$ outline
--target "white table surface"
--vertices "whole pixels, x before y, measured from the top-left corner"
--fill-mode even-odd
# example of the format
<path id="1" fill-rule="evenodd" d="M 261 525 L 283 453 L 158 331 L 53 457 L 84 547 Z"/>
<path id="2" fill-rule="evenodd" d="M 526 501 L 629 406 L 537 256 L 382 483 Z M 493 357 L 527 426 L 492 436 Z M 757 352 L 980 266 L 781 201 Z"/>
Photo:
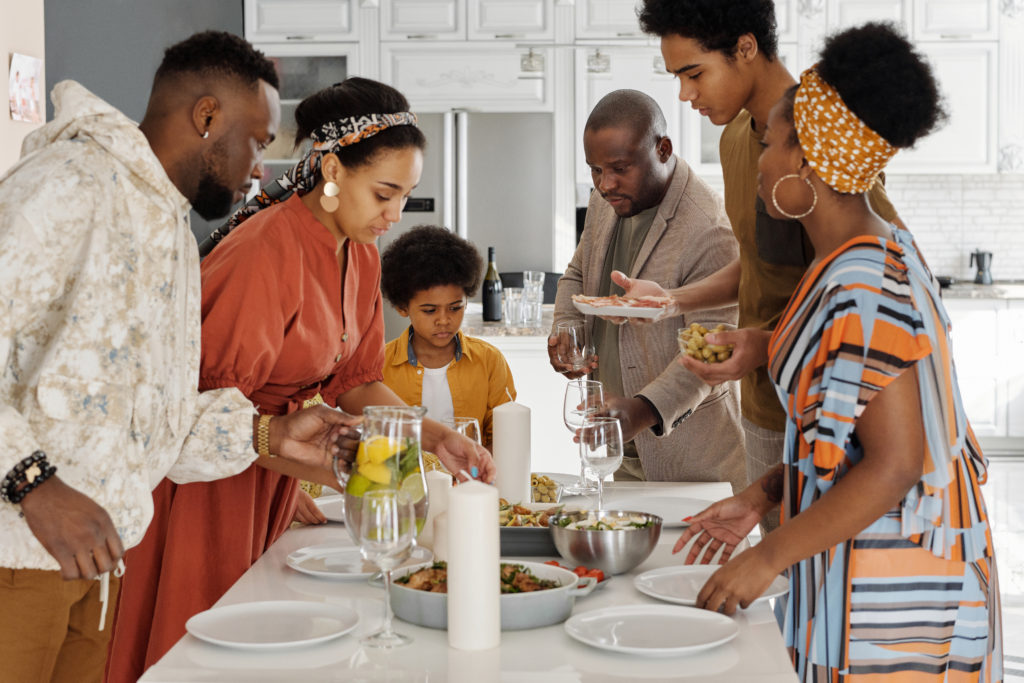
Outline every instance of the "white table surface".
<path id="1" fill-rule="evenodd" d="M 560 624 L 524 631 L 503 631 L 500 648 L 478 652 L 466 652 L 448 648 L 446 632 L 417 626 L 395 619 L 395 629 L 414 638 L 413 644 L 386 652 L 361 647 L 358 640 L 381 627 L 383 619 L 383 591 L 366 583 L 321 579 L 291 570 L 285 564 L 285 557 L 297 548 L 329 542 L 351 544 L 345 525 L 329 523 L 323 526 L 290 529 L 218 602 L 217 606 L 265 600 L 300 600 L 344 604 L 355 607 L 361 620 L 354 632 L 326 643 L 273 651 L 238 650 L 212 645 L 187 635 L 140 678 L 141 683 L 374 681 L 431 683 L 439 681 L 556 683 L 622 681 L 672 681 L 790 683 L 797 680 L 784 646 L 778 625 L 767 603 L 757 604 L 733 617 L 740 626 L 739 635 L 731 642 L 695 655 L 669 658 L 648 658 L 602 651 L 571 639 Z M 606 607 L 633 604 L 668 604 L 641 594 L 633 585 L 634 576 L 651 569 L 681 563 L 684 554 L 673 556 L 670 551 L 681 530 L 664 528 L 657 548 L 645 562 L 628 574 L 618 575 L 590 595 L 576 599 L 573 614 Z M 635 498 L 638 494 L 720 500 L 731 493 L 727 483 L 610 483 L 606 485 L 606 506 L 612 508 L 616 499 Z M 528 558 L 535 561 L 559 558 Z"/>

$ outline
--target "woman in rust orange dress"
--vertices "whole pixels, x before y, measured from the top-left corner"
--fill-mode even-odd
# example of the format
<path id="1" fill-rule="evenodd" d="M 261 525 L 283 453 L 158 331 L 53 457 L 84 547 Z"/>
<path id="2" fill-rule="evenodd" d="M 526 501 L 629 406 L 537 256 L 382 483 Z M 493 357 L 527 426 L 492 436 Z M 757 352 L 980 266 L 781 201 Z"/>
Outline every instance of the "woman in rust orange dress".
<path id="1" fill-rule="evenodd" d="M 384 343 L 379 255 L 374 240 L 399 220 L 407 196 L 420 180 L 424 140 L 404 97 L 389 86 L 356 77 L 307 98 L 297 107 L 298 141 L 310 137 L 314 147 L 294 169 L 270 186 L 231 220 L 242 226 L 229 234 L 203 263 L 202 390 L 235 385 L 252 400 L 261 414 L 285 414 L 311 402 L 324 402 L 358 415 L 366 405 L 404 405 L 382 382 Z M 263 458 L 243 473 L 217 482 L 177 485 L 165 480 L 154 490 L 155 518 L 142 542 L 128 556 L 106 680 L 133 682 L 183 635 L 187 618 L 210 607 L 291 524 L 300 494 L 297 477 L 330 484 L 323 474 L 294 467 L 277 459 Z M 438 455 L 450 470 L 477 472 L 483 480 L 493 480 L 493 463 L 485 450 L 437 422 L 425 421 L 423 444 Z"/>

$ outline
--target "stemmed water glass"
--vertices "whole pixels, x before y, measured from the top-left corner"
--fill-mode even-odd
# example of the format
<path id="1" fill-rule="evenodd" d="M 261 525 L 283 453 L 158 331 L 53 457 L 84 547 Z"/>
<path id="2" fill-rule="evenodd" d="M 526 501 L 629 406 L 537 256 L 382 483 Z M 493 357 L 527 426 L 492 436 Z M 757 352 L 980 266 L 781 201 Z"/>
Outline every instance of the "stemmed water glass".
<path id="1" fill-rule="evenodd" d="M 444 424 L 478 444 L 482 443 L 480 424 L 475 417 L 458 417 L 446 418 L 443 421 Z"/>
<path id="2" fill-rule="evenodd" d="M 563 321 L 557 323 L 555 331 L 556 343 L 556 354 L 560 363 L 570 367 L 572 371 L 580 371 L 587 366 L 594 354 L 594 347 L 586 342 L 585 325 L 583 321 Z"/>
<path id="3" fill-rule="evenodd" d="M 414 543 L 416 524 L 414 508 L 407 495 L 399 491 L 382 489 L 368 491 L 363 495 L 359 534 L 360 548 L 362 556 L 379 567 L 383 572 L 385 597 L 385 615 L 383 629 L 363 639 L 361 643 L 367 647 L 380 648 L 391 648 L 411 643 L 413 638 L 395 632 L 392 628 L 392 612 L 390 604 L 391 571 L 410 557 Z"/>
<path id="4" fill-rule="evenodd" d="M 585 468 L 597 476 L 598 510 L 603 510 L 603 479 L 620 467 L 623 457 L 623 443 L 621 429 L 618 418 L 604 417 L 586 417 L 579 431 L 581 461 Z"/>
<path id="5" fill-rule="evenodd" d="M 602 385 L 599 381 L 582 379 L 569 380 L 566 389 L 563 407 L 563 418 L 566 426 L 574 435 L 583 424 L 586 417 L 596 414 L 603 406 L 603 390 Z M 572 494 L 589 493 L 594 491 L 594 486 L 587 480 L 585 470 L 581 461 L 580 479 L 576 485 L 565 488 L 565 492 Z"/>

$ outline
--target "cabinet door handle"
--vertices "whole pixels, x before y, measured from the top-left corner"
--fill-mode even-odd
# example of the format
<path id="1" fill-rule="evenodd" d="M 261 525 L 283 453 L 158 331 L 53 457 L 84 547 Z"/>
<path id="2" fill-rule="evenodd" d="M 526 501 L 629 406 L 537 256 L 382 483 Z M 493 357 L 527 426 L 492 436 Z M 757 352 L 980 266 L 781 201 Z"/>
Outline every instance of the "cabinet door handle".
<path id="1" fill-rule="evenodd" d="M 495 39 L 520 39 L 525 38 L 525 34 L 509 33 L 505 34 L 495 34 Z"/>
<path id="2" fill-rule="evenodd" d="M 286 36 L 286 40 L 293 41 L 305 41 L 312 40 L 315 38 L 312 36 L 294 35 L 296 36 Z"/>
<path id="3" fill-rule="evenodd" d="M 407 39 L 415 40 L 430 39 L 436 39 L 438 36 L 435 34 L 407 34 Z"/>
<path id="4" fill-rule="evenodd" d="M 617 32 L 617 37 L 638 37 L 642 35 L 642 34 L 635 32 Z"/>

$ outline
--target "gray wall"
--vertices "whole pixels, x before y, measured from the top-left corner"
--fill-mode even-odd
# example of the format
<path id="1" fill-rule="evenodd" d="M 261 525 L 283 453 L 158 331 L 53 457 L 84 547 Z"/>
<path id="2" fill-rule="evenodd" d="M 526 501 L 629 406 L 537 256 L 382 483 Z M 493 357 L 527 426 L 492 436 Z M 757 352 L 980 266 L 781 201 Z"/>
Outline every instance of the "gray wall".
<path id="1" fill-rule="evenodd" d="M 243 35 L 243 0 L 44 0 L 47 84 L 51 86 L 64 79 L 76 80 L 137 122 L 144 114 L 153 76 L 166 47 L 202 30 L 220 30 Z M 214 227 L 192 213 L 193 232 L 204 237 Z M 47 100 L 47 119 L 53 118 L 52 104 Z"/>

